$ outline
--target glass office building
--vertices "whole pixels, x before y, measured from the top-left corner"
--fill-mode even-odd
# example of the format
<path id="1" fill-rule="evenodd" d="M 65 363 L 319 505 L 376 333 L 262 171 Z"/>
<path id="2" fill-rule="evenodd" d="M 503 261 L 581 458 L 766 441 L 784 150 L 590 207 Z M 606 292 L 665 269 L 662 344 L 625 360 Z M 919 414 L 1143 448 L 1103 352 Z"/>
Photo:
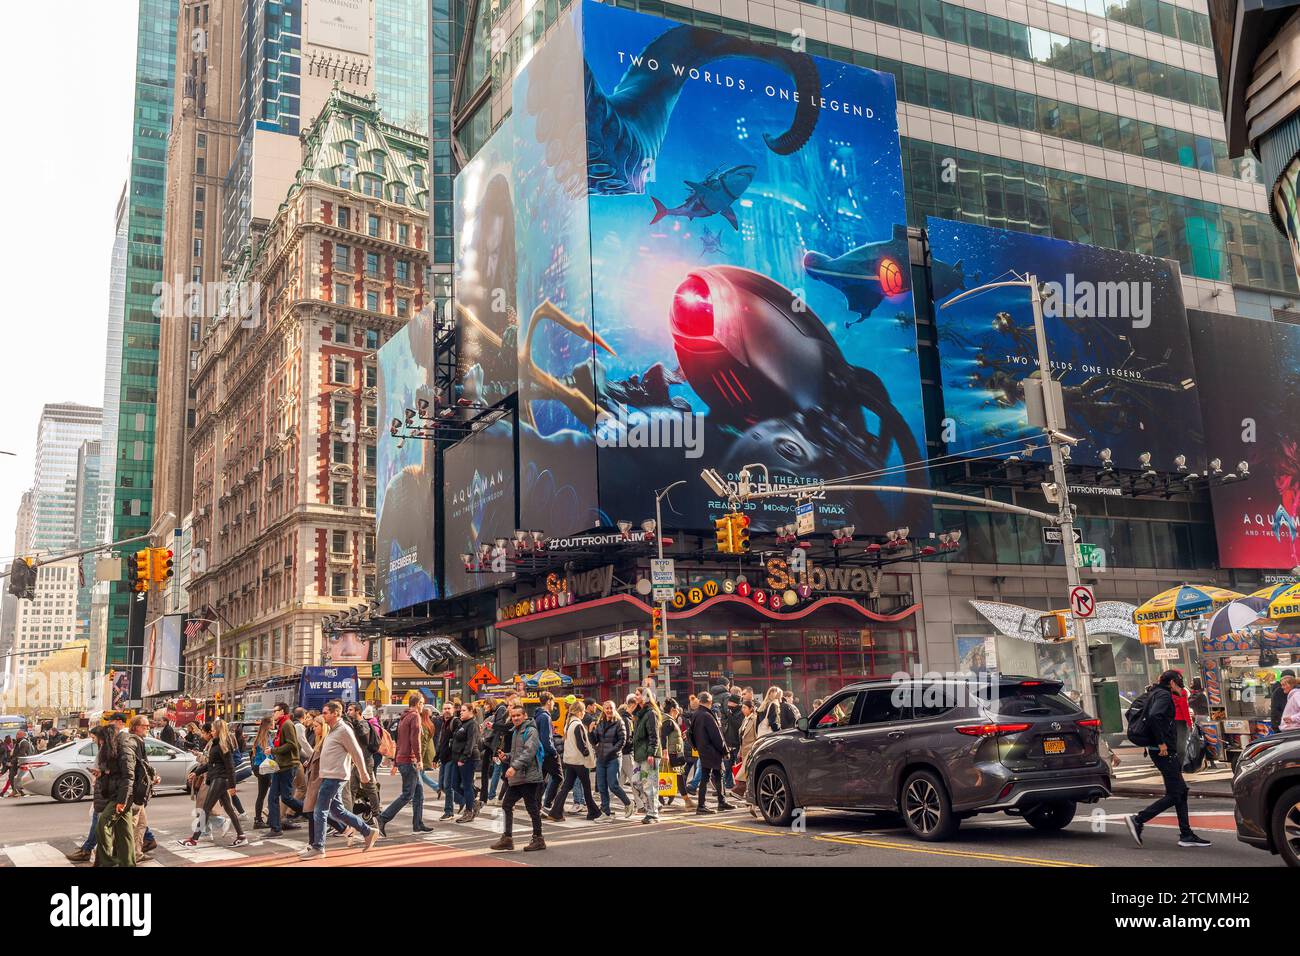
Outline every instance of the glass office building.
<path id="1" fill-rule="evenodd" d="M 159 337 L 158 319 L 154 316 L 155 284 L 161 281 L 167 139 L 171 127 L 178 0 L 139 0 L 131 168 L 126 197 L 127 248 L 123 295 L 121 368 L 115 447 L 107 450 L 114 455 L 112 535 L 117 540 L 146 533 L 152 523 L 152 482 Z M 109 663 L 125 662 L 130 590 L 120 585 L 113 590 L 109 612 Z"/>

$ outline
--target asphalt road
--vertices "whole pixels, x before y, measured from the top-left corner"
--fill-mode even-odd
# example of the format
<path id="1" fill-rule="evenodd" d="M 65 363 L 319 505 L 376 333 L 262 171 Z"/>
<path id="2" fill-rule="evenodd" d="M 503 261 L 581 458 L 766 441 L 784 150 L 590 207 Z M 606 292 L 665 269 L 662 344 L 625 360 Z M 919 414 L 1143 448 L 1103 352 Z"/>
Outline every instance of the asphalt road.
<path id="1" fill-rule="evenodd" d="M 174 843 L 188 834 L 193 804 L 186 796 L 157 796 L 149 807 L 150 821 L 161 845 L 151 866 L 263 866 L 302 865 L 555 866 L 576 863 L 612 866 L 680 866 L 710 864 L 817 866 L 1182 867 L 1282 867 L 1277 858 L 1236 841 L 1230 800 L 1210 799 L 1193 801 L 1193 826 L 1215 846 L 1205 849 L 1178 848 L 1176 823 L 1169 815 L 1148 826 L 1144 848 L 1134 846 L 1120 818 L 1150 801 L 1116 796 L 1095 808 L 1082 807 L 1074 822 L 1061 833 L 1041 834 L 1019 820 L 996 814 L 965 821 L 954 839 L 937 845 L 911 839 L 897 821 L 869 814 L 812 810 L 802 827 L 773 829 L 741 809 L 713 816 L 697 816 L 674 807 L 665 810 L 659 824 L 641 825 L 638 818 L 589 823 L 572 813 L 563 824 L 545 822 L 546 852 L 523 853 L 529 827 L 521 805 L 515 821 L 516 852 L 502 853 L 487 850 L 500 834 L 500 808 L 490 807 L 470 826 L 440 822 L 426 801 L 426 824 L 434 826 L 434 834 L 411 834 L 409 810 L 403 810 L 388 828 L 389 836 L 367 855 L 330 840 L 326 860 L 302 864 L 295 852 L 306 844 L 305 828 L 271 841 L 264 831 L 252 831 L 253 844 L 235 851 L 225 846 L 233 836 L 189 850 Z M 89 802 L 64 806 L 44 798 L 0 799 L 0 864 L 11 866 L 68 866 L 62 855 L 77 846 L 88 828 Z M 251 785 L 239 787 L 251 814 Z"/>

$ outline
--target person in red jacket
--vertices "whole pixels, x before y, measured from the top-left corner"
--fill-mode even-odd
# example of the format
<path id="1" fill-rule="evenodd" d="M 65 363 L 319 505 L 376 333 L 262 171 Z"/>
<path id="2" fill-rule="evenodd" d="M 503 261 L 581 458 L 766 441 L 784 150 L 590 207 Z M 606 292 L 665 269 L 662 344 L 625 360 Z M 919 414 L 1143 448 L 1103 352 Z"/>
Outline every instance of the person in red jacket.
<path id="1" fill-rule="evenodd" d="M 1193 721 L 1190 706 L 1190 698 L 1188 692 L 1181 684 L 1171 686 L 1175 715 L 1175 727 L 1177 735 L 1178 751 L 1181 759 L 1186 761 L 1188 754 L 1188 745 L 1192 731 Z M 1181 670 L 1177 670 L 1181 681 L 1182 675 Z"/>
<path id="2" fill-rule="evenodd" d="M 381 834 L 387 836 L 385 827 L 407 803 L 411 803 L 413 815 L 412 821 L 413 833 L 432 832 L 433 828 L 425 826 L 422 819 L 423 801 L 423 787 L 419 776 L 422 765 L 420 744 L 421 716 L 424 705 L 424 696 L 414 692 L 408 703 L 408 709 L 400 720 L 396 737 L 394 762 L 402 780 L 402 792 L 380 815 L 377 822 Z"/>

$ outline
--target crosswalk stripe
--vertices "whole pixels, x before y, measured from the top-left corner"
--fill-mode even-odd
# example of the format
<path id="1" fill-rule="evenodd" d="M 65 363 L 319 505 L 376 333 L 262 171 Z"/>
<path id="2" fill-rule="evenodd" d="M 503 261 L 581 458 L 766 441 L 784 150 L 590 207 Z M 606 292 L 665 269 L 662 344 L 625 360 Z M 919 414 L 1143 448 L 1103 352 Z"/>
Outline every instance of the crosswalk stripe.
<path id="1" fill-rule="evenodd" d="M 64 853 L 60 851 L 47 842 L 32 843 L 5 847 L 3 851 L 9 858 L 15 867 L 73 867 L 72 863 L 66 859 Z"/>

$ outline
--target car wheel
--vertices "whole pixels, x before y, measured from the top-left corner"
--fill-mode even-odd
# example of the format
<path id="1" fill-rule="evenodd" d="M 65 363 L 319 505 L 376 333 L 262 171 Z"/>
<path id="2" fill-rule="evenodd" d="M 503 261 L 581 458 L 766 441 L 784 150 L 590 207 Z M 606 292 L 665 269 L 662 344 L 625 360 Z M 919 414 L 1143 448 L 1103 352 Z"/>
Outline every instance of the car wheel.
<path id="1" fill-rule="evenodd" d="M 1045 832 L 1054 832 L 1064 829 L 1074 818 L 1078 804 L 1072 800 L 1058 800 L 1039 804 L 1026 811 L 1024 815 L 1025 820 L 1038 831 Z"/>
<path id="2" fill-rule="evenodd" d="M 67 772 L 56 779 L 51 789 L 51 795 L 55 801 L 60 803 L 77 802 L 85 798 L 89 789 L 89 785 L 85 776 L 77 772 Z"/>
<path id="3" fill-rule="evenodd" d="M 1273 807 L 1271 826 L 1274 846 L 1286 864 L 1291 867 L 1300 867 L 1300 786 L 1296 786 L 1284 792 Z"/>
<path id="4" fill-rule="evenodd" d="M 940 841 L 950 838 L 956 831 L 961 822 L 952 810 L 950 798 L 942 781 L 933 771 L 919 770 L 910 775 L 904 784 L 900 802 L 905 824 L 912 834 L 924 841 Z"/>
<path id="5" fill-rule="evenodd" d="M 766 822 L 774 826 L 785 826 L 791 821 L 793 810 L 793 796 L 785 771 L 778 765 L 773 764 L 764 768 L 759 775 L 754 795 L 755 801 Z"/>

